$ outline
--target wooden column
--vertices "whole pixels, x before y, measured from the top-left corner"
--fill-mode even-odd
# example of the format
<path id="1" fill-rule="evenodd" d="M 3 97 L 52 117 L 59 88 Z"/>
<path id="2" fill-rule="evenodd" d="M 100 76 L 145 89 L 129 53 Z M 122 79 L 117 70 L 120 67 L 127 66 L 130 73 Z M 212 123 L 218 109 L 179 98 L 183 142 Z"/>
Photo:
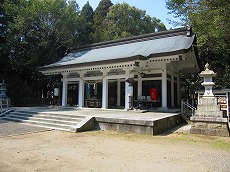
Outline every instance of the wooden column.
<path id="1" fill-rule="evenodd" d="M 62 106 L 65 107 L 67 106 L 67 88 L 68 90 L 67 85 L 67 73 L 63 73 L 62 76 L 63 76 L 62 83 Z"/>
<path id="2" fill-rule="evenodd" d="M 85 107 L 84 106 L 84 95 L 85 89 L 84 84 L 85 84 L 84 80 L 81 79 L 82 78 L 84 77 L 84 75 L 82 72 L 80 75 L 81 78 L 80 77 L 79 84 L 79 91 L 78 89 L 79 93 L 78 104 L 79 108 Z"/>
<path id="3" fill-rule="evenodd" d="M 166 68 L 162 70 L 162 91 L 161 89 L 162 95 L 162 108 L 167 108 L 167 73 Z"/>
<path id="4" fill-rule="evenodd" d="M 108 107 L 108 78 L 106 76 L 108 72 L 109 71 L 103 71 L 103 76 L 105 76 L 103 79 L 102 84 L 103 82 L 102 89 L 102 108 L 100 109 L 107 109 Z"/>

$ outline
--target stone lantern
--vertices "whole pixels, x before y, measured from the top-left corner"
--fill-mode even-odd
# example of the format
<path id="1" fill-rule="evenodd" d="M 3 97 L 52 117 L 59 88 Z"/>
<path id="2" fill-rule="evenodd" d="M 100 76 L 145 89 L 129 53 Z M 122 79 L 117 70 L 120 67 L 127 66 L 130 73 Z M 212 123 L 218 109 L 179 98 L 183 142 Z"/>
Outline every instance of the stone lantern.
<path id="1" fill-rule="evenodd" d="M 0 98 L 4 99 L 8 99 L 7 95 L 6 94 L 7 88 L 6 90 L 6 85 L 4 81 L 4 79 L 0 85 Z"/>
<path id="2" fill-rule="evenodd" d="M 214 97 L 212 90 L 212 87 L 215 85 L 213 81 L 212 83 L 212 77 L 215 77 L 216 75 L 216 73 L 215 73 L 211 70 L 208 68 L 210 67 L 208 63 L 205 66 L 205 70 L 200 73 L 199 76 L 203 77 L 204 78 L 204 82 L 201 85 L 205 87 L 205 92 L 203 96 L 206 97 Z"/>
<path id="3" fill-rule="evenodd" d="M 200 76 L 204 78 L 204 82 L 202 84 L 205 88 L 205 92 L 204 94 L 198 103 L 197 108 L 196 112 L 195 110 L 195 115 L 190 118 L 192 122 L 190 133 L 195 134 L 211 135 L 222 136 L 229 136 L 228 119 L 223 117 L 223 111 L 220 110 L 220 105 L 217 104 L 217 97 L 215 97 L 212 91 L 212 87 L 215 85 L 212 81 L 212 77 L 214 77 L 217 75 L 213 71 L 209 69 L 209 65 L 207 63 L 205 66 L 205 70 L 200 73 Z"/>

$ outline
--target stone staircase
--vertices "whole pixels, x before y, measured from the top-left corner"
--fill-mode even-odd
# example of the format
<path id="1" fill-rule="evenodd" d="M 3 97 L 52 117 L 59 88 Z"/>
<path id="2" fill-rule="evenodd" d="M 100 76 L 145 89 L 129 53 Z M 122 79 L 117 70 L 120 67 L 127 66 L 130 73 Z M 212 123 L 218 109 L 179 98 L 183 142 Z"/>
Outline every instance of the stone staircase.
<path id="1" fill-rule="evenodd" d="M 53 129 L 58 130 L 67 131 L 76 132 L 76 128 L 78 124 L 82 122 L 86 117 L 84 116 L 69 115 L 65 114 L 47 113 L 37 112 L 19 111 L 15 111 L 11 112 L 8 112 L 10 113 L 3 115 L 5 116 L 0 117 L 0 119 L 5 120 L 23 123 L 36 126 Z"/>

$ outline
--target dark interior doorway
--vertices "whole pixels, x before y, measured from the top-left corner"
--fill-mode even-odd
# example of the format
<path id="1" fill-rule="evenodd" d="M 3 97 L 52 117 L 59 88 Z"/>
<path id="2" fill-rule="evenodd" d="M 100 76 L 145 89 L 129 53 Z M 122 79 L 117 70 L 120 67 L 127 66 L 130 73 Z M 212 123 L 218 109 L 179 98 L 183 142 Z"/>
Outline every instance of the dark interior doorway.
<path id="1" fill-rule="evenodd" d="M 67 97 L 67 104 L 70 106 L 77 106 L 78 104 L 78 84 L 68 84 Z"/>

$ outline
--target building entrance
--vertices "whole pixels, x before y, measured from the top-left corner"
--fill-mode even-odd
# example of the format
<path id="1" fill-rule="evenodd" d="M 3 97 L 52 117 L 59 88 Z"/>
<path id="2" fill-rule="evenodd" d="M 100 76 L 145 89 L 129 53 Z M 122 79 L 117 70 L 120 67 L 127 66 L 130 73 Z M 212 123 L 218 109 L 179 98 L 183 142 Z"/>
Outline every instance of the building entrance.
<path id="1" fill-rule="evenodd" d="M 77 106 L 78 104 L 78 84 L 68 84 L 67 99 L 67 104 L 70 106 Z"/>

